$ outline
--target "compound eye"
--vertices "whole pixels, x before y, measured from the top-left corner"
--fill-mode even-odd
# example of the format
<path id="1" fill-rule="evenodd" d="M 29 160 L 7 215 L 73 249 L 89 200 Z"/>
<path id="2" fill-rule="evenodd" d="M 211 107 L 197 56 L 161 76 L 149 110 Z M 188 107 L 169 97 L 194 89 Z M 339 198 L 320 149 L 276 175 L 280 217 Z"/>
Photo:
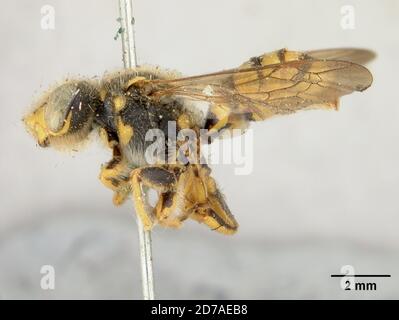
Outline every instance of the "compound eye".
<path id="1" fill-rule="evenodd" d="M 44 110 L 44 119 L 47 126 L 49 130 L 53 133 L 57 133 L 62 130 L 66 124 L 68 115 L 71 110 L 74 100 L 79 97 L 79 92 L 78 83 L 67 83 L 62 85 L 57 88 L 50 94 Z"/>
<path id="2" fill-rule="evenodd" d="M 93 114 L 98 104 L 98 91 L 88 82 L 81 81 L 79 82 L 73 82 L 64 84 L 55 89 L 50 95 L 45 106 L 44 115 L 44 119 L 49 130 L 54 135 L 60 135 L 73 132 L 81 129 L 88 120 Z"/>

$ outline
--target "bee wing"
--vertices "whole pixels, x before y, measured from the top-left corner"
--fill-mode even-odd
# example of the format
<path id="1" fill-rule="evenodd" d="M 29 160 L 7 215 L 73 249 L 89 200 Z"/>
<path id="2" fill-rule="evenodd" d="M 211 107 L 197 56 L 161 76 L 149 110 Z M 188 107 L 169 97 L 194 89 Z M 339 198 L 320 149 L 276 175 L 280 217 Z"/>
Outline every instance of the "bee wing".
<path id="1" fill-rule="evenodd" d="M 376 54 L 372 51 L 366 49 L 348 48 L 335 48 L 333 49 L 327 49 L 311 51 L 306 52 L 306 54 L 315 59 L 322 60 L 324 59 L 333 60 L 347 61 L 363 65 L 368 63 L 376 57 Z"/>
<path id="2" fill-rule="evenodd" d="M 170 80 L 154 80 L 152 84 L 152 93 L 153 97 L 172 96 L 178 96 L 195 100 L 202 100 L 211 102 L 211 108 L 223 109 L 224 116 L 231 114 L 246 114 L 249 120 L 259 121 L 278 114 L 288 114 L 307 108 L 336 108 L 339 97 L 357 91 L 362 91 L 368 88 L 372 82 L 372 75 L 365 67 L 349 61 L 322 59 L 316 58 L 306 53 L 283 50 L 278 51 L 252 58 L 238 68 L 210 74 Z M 326 51 L 314 51 L 313 55 L 327 57 Z M 339 55 L 339 50 L 335 50 L 334 56 Z"/>

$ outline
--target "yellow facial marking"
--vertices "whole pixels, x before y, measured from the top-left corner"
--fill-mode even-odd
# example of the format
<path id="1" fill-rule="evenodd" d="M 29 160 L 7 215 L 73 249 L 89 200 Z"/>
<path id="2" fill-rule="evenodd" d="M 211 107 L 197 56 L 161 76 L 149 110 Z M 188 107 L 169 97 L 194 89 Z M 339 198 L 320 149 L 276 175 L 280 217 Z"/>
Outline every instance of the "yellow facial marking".
<path id="1" fill-rule="evenodd" d="M 130 126 L 123 123 L 121 117 L 118 117 L 117 124 L 117 128 L 119 140 L 122 146 L 123 145 L 127 145 L 131 139 L 133 135 L 133 128 Z"/>
<path id="2" fill-rule="evenodd" d="M 37 139 L 39 144 L 45 143 L 44 142 L 48 136 L 48 132 L 47 127 L 45 123 L 44 116 L 44 106 L 42 106 L 26 117 L 24 119 L 25 124 L 33 136 Z"/>
<path id="3" fill-rule="evenodd" d="M 69 131 L 71 123 L 72 112 L 69 113 L 67 119 L 64 120 L 64 125 L 60 131 L 56 132 L 49 130 L 45 121 L 45 115 L 44 117 L 45 109 L 45 105 L 44 105 L 23 119 L 28 129 L 37 140 L 39 144 L 43 144 L 49 136 L 60 136 L 65 134 Z"/>

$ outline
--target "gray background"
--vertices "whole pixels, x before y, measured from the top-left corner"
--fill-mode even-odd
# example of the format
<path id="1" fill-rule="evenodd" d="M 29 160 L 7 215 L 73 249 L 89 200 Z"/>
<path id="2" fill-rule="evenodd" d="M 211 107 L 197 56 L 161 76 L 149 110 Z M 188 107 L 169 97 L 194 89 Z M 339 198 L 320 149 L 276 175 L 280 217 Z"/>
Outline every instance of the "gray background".
<path id="1" fill-rule="evenodd" d="M 398 200 L 399 174 L 397 79 L 399 48 L 399 1 L 249 1 L 135 0 L 137 52 L 139 63 L 147 63 L 178 70 L 187 75 L 204 73 L 237 66 L 252 56 L 284 47 L 297 50 L 354 46 L 371 48 L 379 55 L 370 65 L 375 81 L 368 91 L 343 98 L 340 112 L 310 111 L 253 125 L 255 137 L 255 158 L 253 174 L 246 176 L 236 176 L 232 165 L 214 166 L 214 172 L 240 225 L 239 231 L 233 238 L 219 235 L 193 222 L 187 222 L 181 231 L 154 229 L 154 245 L 156 289 L 158 298 L 398 298 L 399 205 Z M 70 154 L 40 149 L 25 131 L 20 120 L 40 93 L 53 83 L 71 75 L 95 76 L 122 66 L 120 42 L 113 39 L 118 27 L 117 1 L 7 1 L 2 1 L 0 36 L 1 89 L 0 145 L 2 152 L 0 159 L 0 298 L 140 298 L 140 274 L 133 206 L 130 202 L 118 209 L 111 204 L 112 194 L 97 181 L 100 164 L 108 160 L 111 154 L 96 141 L 79 153 Z M 330 273 L 338 273 L 344 264 L 352 264 L 358 273 L 390 273 L 391 279 L 377 279 L 377 292 L 345 292 L 340 289 L 339 280 L 330 278 Z M 56 270 L 56 290 L 44 292 L 40 287 L 40 266 L 52 264 Z M 356 26 L 355 30 L 343 30 L 340 25 L 341 5 L 355 6 Z M 40 9 L 45 3 L 55 7 L 55 30 L 42 30 Z"/>

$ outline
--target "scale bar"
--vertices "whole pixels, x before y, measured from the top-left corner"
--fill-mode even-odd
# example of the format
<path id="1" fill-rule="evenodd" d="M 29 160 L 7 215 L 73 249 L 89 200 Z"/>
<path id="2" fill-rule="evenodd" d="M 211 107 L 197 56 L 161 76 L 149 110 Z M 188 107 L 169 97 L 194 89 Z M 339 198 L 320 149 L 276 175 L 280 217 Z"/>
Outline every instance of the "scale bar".
<path id="1" fill-rule="evenodd" d="M 368 275 L 367 274 L 361 275 L 363 274 L 355 275 L 348 275 L 336 274 L 332 274 L 331 277 L 371 277 L 369 278 L 374 277 L 390 277 L 392 276 L 388 274 L 374 275 L 370 275 L 372 274 Z"/>

